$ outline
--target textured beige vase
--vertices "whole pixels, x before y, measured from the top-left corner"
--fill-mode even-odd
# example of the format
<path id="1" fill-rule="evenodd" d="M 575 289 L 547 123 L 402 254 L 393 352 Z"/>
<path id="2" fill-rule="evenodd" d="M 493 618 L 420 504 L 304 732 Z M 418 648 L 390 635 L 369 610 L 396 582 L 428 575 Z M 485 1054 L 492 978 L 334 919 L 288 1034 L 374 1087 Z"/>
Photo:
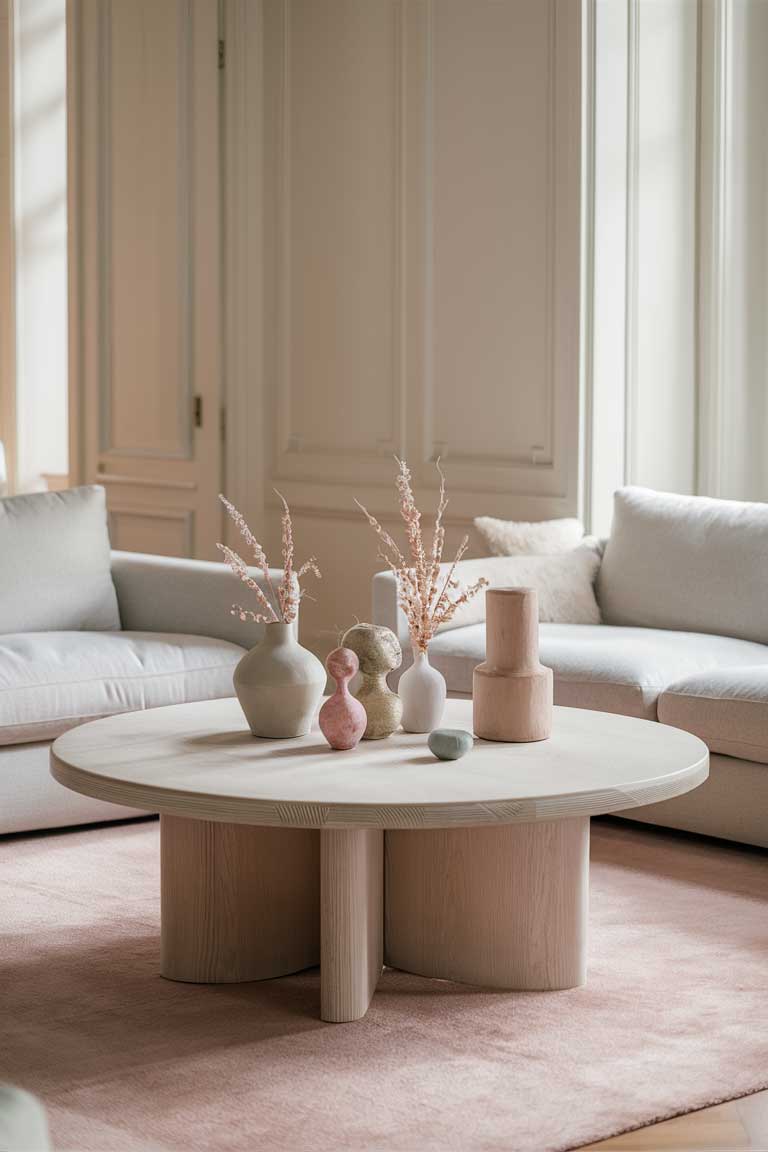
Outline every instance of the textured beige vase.
<path id="1" fill-rule="evenodd" d="M 278 622 L 266 624 L 262 641 L 242 657 L 234 672 L 234 687 L 253 736 L 267 738 L 295 738 L 309 732 L 326 684 L 326 674 L 322 662 L 297 642 L 295 625 Z"/>
<path id="2" fill-rule="evenodd" d="M 366 711 L 367 724 L 363 737 L 366 741 L 386 738 L 399 728 L 402 714 L 402 704 L 399 696 L 390 690 L 386 681 L 386 674 L 399 668 L 402 661 L 401 647 L 394 633 L 388 628 L 367 623 L 358 623 L 346 631 L 341 642 L 343 646 L 351 649 L 358 657 L 362 681 L 355 695 Z"/>
<path id="3" fill-rule="evenodd" d="M 540 741 L 551 735 L 553 698 L 553 672 L 539 663 L 538 644 L 538 600 L 536 590 L 528 588 L 500 588 L 486 591 L 486 660 L 473 671 L 473 725 L 476 736 L 489 740 L 515 742 Z"/>

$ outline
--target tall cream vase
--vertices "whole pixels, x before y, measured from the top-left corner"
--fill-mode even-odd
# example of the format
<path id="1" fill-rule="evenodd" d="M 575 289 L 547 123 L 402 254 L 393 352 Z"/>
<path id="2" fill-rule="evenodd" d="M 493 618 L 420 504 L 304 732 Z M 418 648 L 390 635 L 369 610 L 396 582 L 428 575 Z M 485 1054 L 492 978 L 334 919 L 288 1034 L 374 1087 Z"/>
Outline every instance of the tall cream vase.
<path id="1" fill-rule="evenodd" d="M 302 736 L 309 732 L 326 684 L 326 672 L 319 659 L 298 643 L 295 623 L 274 622 L 265 624 L 262 641 L 242 657 L 234 671 L 234 688 L 252 733 L 256 737 L 280 739 Z"/>

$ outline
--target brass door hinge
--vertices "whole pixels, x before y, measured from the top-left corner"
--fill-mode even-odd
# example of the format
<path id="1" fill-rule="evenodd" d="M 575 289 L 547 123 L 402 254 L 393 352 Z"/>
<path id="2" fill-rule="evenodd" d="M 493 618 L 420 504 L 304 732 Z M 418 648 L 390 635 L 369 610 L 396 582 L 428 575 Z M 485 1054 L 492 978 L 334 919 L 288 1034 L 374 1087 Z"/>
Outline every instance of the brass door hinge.
<path id="1" fill-rule="evenodd" d="M 201 395 L 195 395 L 193 401 L 193 424 L 195 428 L 202 428 L 203 420 L 203 401 Z"/>

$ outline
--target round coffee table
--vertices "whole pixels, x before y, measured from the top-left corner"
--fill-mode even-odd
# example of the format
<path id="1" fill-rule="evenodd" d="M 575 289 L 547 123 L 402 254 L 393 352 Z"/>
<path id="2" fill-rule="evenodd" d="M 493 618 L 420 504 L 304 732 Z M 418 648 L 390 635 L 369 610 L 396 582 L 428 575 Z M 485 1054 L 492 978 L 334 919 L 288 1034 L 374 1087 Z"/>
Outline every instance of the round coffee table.
<path id="1" fill-rule="evenodd" d="M 73 791 L 161 814 L 161 972 L 170 979 L 198 982 L 262 980 L 321 964 L 321 1017 L 344 1022 L 365 1015 L 383 964 L 424 975 L 497 988 L 555 990 L 586 982 L 589 816 L 625 810 L 678 795 L 700 785 L 708 775 L 708 748 L 692 734 L 657 723 L 587 710 L 556 708 L 552 738 L 540 743 L 504 744 L 477 740 L 470 754 L 455 762 L 439 762 L 428 752 L 425 736 L 403 734 L 334 753 L 317 731 L 296 740 L 261 740 L 251 737 L 236 699 L 226 699 L 123 714 L 77 727 L 54 741 L 51 774 Z M 444 725 L 472 730 L 472 701 L 454 700 L 447 704 Z"/>

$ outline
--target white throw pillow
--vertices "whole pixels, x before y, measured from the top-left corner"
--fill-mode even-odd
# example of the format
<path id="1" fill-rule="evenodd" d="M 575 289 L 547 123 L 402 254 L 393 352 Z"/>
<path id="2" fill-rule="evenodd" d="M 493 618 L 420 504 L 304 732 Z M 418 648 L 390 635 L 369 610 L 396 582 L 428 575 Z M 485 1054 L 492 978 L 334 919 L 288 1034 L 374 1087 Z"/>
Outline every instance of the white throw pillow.
<path id="1" fill-rule="evenodd" d="M 0 634 L 49 631 L 112 630 L 120 628 L 120 616 L 110 568 L 110 550 L 104 488 L 97 486 L 85 486 L 58 492 L 46 492 L 0 499 Z"/>
<path id="2" fill-rule="evenodd" d="M 464 585 L 471 585 L 482 576 L 489 580 L 489 588 L 510 587 L 530 587 L 538 590 L 539 622 L 581 624 L 600 624 L 600 611 L 594 594 L 594 583 L 600 564 L 599 552 L 592 546 L 583 546 L 562 554 L 546 556 L 515 556 L 482 558 L 463 561 L 456 574 Z M 485 618 L 485 596 L 482 591 L 468 603 L 459 608 L 452 619 L 437 631 L 443 631 L 483 622 Z"/>
<path id="3" fill-rule="evenodd" d="M 579 546 L 584 535 L 583 525 L 578 519 L 566 518 L 534 522 L 517 522 L 488 517 L 478 517 L 473 522 L 492 555 L 503 556 L 526 554 L 549 555 L 567 552 Z"/>
<path id="4" fill-rule="evenodd" d="M 627 487 L 615 492 L 612 531 L 606 546 L 598 584 L 598 597 L 605 623 L 718 634 L 768 644 L 768 505 L 672 494 L 636 487 Z"/>

